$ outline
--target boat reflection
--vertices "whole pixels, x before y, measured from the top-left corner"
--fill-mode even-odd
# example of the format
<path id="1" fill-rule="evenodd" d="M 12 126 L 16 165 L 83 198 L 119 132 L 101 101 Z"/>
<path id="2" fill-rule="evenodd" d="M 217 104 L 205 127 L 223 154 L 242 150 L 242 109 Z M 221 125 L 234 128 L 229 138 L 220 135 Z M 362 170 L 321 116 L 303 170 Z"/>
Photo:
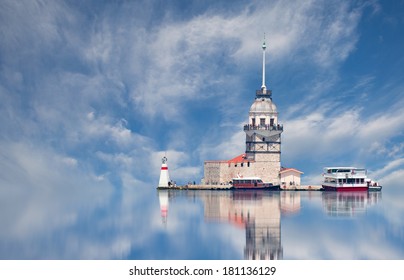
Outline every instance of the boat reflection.
<path id="1" fill-rule="evenodd" d="M 363 191 L 359 192 L 323 192 L 322 195 L 323 208 L 327 215 L 335 217 L 350 217 L 354 216 L 358 214 L 365 213 L 368 207 L 372 205 L 377 204 L 381 199 L 381 192 L 374 192 Z"/>

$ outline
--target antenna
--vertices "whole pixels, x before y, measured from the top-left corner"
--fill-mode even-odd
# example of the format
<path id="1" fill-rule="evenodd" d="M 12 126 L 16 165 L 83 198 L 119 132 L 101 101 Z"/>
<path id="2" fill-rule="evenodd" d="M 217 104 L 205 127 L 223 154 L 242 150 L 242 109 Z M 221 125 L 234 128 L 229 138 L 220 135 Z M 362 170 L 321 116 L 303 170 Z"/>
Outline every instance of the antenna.
<path id="1" fill-rule="evenodd" d="M 261 89 L 265 90 L 266 89 L 265 82 L 265 52 L 266 48 L 265 37 L 265 32 L 264 35 L 264 40 L 262 45 L 263 53 L 263 66 L 262 81 L 262 85 Z"/>

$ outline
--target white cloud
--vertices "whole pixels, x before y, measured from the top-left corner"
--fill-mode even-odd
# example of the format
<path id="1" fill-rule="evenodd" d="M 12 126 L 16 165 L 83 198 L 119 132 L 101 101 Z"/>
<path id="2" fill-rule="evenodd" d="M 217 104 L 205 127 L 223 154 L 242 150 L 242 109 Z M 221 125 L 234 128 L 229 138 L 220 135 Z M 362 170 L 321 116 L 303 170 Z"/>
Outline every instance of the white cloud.
<path id="1" fill-rule="evenodd" d="M 292 161 L 297 158 L 306 155 L 310 153 L 311 157 L 318 157 L 320 156 L 332 159 L 339 155 L 349 154 L 348 160 L 357 160 L 357 157 L 366 155 L 371 156 L 370 152 L 376 152 L 385 150 L 389 150 L 389 139 L 399 135 L 403 129 L 403 124 L 400 120 L 404 118 L 404 110 L 368 115 L 365 108 L 356 108 L 334 111 L 330 109 L 323 109 L 321 104 L 317 110 L 303 117 L 284 121 L 284 125 L 285 131 L 283 136 L 284 142 L 284 156 L 288 161 Z"/>
<path id="2" fill-rule="evenodd" d="M 198 151 L 201 158 L 207 160 L 228 160 L 233 158 L 245 152 L 245 133 L 242 129 L 243 125 L 241 124 L 236 127 L 240 128 L 238 132 L 233 133 L 226 137 L 225 136 L 222 142 L 217 143 L 217 140 L 210 143 L 205 143 L 203 142 Z"/>
<path id="3" fill-rule="evenodd" d="M 0 198 L 2 207 L 1 216 L 3 223 L 3 229 L 0 233 L 4 238 L 23 239 L 33 235 L 38 234 L 74 224 L 77 219 L 78 213 L 84 207 L 97 207 L 105 203 L 112 191 L 112 186 L 105 182 L 94 181 L 90 173 L 86 173 L 85 166 L 81 165 L 76 159 L 62 155 L 50 149 L 45 149 L 25 142 L 11 143 L 2 141 L 0 146 L 0 165 L 2 171 L 0 175 Z"/>
<path id="4" fill-rule="evenodd" d="M 56 52 L 45 53 L 48 49 L 35 49 L 33 54 L 38 60 L 45 55 L 55 64 L 49 69 L 34 68 L 47 73 L 36 81 L 36 87 L 28 101 L 33 110 L 30 116 L 22 114 L 22 122 L 29 118 L 38 122 L 29 125 L 29 129 L 40 137 L 45 136 L 57 141 L 62 138 L 71 149 L 82 143 L 97 139 L 126 149 L 139 139 L 143 143 L 143 136 L 136 133 L 136 128 L 127 126 L 128 117 L 119 117 L 119 110 L 132 114 L 134 118 L 143 118 L 144 124 L 151 124 L 160 118 L 170 122 L 183 124 L 177 130 L 184 129 L 188 115 L 193 113 L 188 104 L 210 100 L 211 104 L 225 115 L 232 114 L 235 98 L 242 95 L 239 91 L 244 81 L 238 77 L 237 66 L 242 65 L 248 72 L 252 65 L 259 68 L 260 48 L 263 33 L 267 32 L 268 50 L 271 62 L 283 61 L 293 57 L 304 57 L 304 63 L 318 63 L 323 67 L 343 60 L 355 44 L 356 27 L 360 17 L 360 10 L 354 9 L 347 4 L 339 5 L 332 9 L 322 2 L 308 1 L 292 4 L 282 1 L 271 3 L 256 1 L 238 9 L 236 13 L 216 13 L 210 10 L 196 16 L 179 21 L 174 17 L 162 17 L 157 26 L 146 26 L 147 21 L 134 23 L 135 19 L 116 21 L 113 9 L 105 12 L 105 16 L 92 20 L 86 19 L 82 11 L 58 2 L 51 7 L 44 7 L 46 16 L 42 19 L 36 6 L 23 22 L 40 22 L 33 33 L 44 39 L 48 47 L 56 47 L 61 41 L 64 45 Z M 9 28 L 16 31 L 18 37 L 30 31 L 19 27 L 19 22 L 10 18 Z M 311 60 L 317 52 L 312 53 L 313 45 L 324 45 L 328 51 L 321 54 L 321 60 Z M 16 4 L 7 3 L 12 12 L 22 14 L 29 10 Z M 240 133 L 234 138 L 233 149 L 223 155 L 228 156 L 240 148 L 244 151 L 243 142 L 235 144 Z M 77 32 L 77 28 L 85 22 L 89 23 L 89 28 Z M 114 11 L 122 12 L 124 17 L 129 15 L 122 11 L 123 5 Z M 69 64 L 64 57 L 72 58 L 73 65 Z M 24 55 L 24 46 L 16 51 Z M 144 17 L 153 17 L 150 13 L 144 12 Z M 229 136 L 218 135 L 227 141 Z M 233 74 L 225 69 L 236 69 Z M 304 52 L 308 55 L 302 56 L 297 54 Z M 138 7 L 129 5 L 129 10 Z M 5 31 L 10 37 L 15 35 Z M 17 115 L 21 112 L 14 108 Z M 95 113 L 87 115 L 90 110 Z"/>
<path id="5" fill-rule="evenodd" d="M 287 60 L 302 52 L 308 54 L 300 57 L 305 64 L 317 63 L 320 67 L 329 67 L 344 60 L 353 49 L 356 42 L 356 28 L 360 18 L 360 9 L 353 9 L 347 3 L 330 8 L 326 4 L 309 1 L 290 4 L 283 1 L 273 5 L 257 2 L 247 5 L 241 13 L 233 15 L 206 13 L 182 22 L 170 22 L 159 29 L 157 33 L 146 35 L 147 49 L 134 55 L 133 62 L 141 60 L 139 56 L 145 56 L 149 67 L 143 78 L 133 89 L 132 97 L 136 105 L 148 116 L 161 115 L 165 118 L 180 119 L 185 103 L 208 98 L 214 98 L 220 103 L 224 101 L 223 88 L 235 92 L 237 88 L 228 83 L 229 77 L 222 72 L 226 65 L 242 65 L 259 67 L 259 46 L 266 30 L 269 44 L 268 52 L 271 60 Z M 207 87 L 213 86 L 214 93 L 203 89 Z M 256 64 L 251 62 L 252 57 L 256 58 Z M 325 18 L 322 14 L 329 14 Z M 143 63 L 137 66 L 144 67 Z M 222 64 L 220 68 L 217 63 Z"/>

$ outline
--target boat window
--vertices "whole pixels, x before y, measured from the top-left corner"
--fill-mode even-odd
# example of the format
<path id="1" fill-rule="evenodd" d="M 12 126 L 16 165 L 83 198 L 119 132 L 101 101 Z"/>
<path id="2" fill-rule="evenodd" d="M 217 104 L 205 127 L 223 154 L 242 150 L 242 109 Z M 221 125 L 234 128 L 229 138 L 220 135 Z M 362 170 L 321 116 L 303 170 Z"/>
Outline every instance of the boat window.
<path id="1" fill-rule="evenodd" d="M 348 173 L 352 171 L 349 169 L 338 169 L 337 172 L 340 173 Z"/>

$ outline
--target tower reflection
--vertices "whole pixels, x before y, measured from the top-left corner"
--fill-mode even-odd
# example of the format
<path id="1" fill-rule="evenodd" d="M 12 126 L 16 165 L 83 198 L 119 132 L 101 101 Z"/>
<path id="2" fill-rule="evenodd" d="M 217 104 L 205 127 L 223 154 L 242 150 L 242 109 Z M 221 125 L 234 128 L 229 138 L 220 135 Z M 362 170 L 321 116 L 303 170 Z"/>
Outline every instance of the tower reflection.
<path id="1" fill-rule="evenodd" d="M 168 201 L 172 201 L 175 196 L 180 196 L 184 195 L 193 200 L 197 199 L 203 202 L 204 208 L 204 219 L 209 222 L 218 222 L 229 223 L 245 230 L 245 239 L 244 258 L 252 260 L 274 260 L 283 258 L 283 250 L 281 240 L 281 213 L 289 214 L 298 212 L 300 208 L 300 196 L 299 192 L 273 192 L 254 190 L 237 190 L 235 191 L 166 191 L 167 193 L 159 191 L 160 206 L 163 223 L 167 223 L 167 217 Z"/>
<path id="2" fill-rule="evenodd" d="M 227 222 L 245 229 L 246 243 L 244 251 L 244 259 L 282 259 L 283 251 L 281 241 L 281 223 L 280 219 L 281 215 L 280 200 L 279 192 L 252 191 L 237 191 L 229 192 L 225 195 L 218 196 L 214 193 L 202 193 L 199 197 L 204 203 L 205 208 L 204 214 L 206 221 L 216 221 Z"/>

